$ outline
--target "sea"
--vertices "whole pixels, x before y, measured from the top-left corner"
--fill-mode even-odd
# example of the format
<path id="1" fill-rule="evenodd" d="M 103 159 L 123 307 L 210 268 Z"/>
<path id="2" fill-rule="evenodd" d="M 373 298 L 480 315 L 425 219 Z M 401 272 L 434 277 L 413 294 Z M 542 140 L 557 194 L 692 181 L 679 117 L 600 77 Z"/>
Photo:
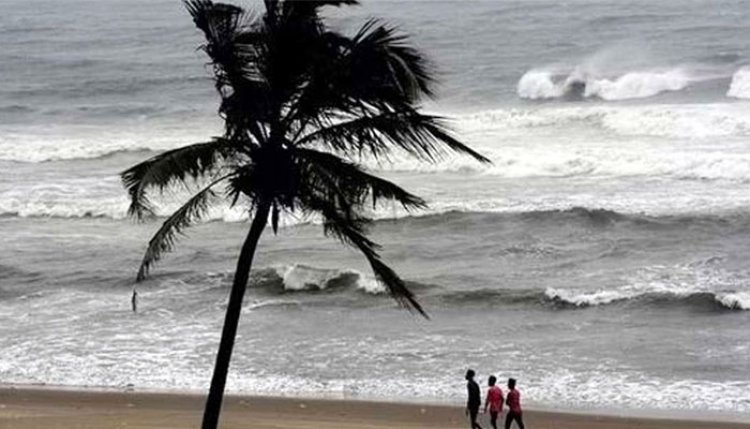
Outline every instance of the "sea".
<path id="1" fill-rule="evenodd" d="M 286 215 L 276 236 L 269 228 L 261 241 L 247 294 L 228 382 L 229 393 L 455 403 L 465 400 L 465 369 L 475 369 L 483 386 L 488 375 L 515 378 L 527 406 L 579 411 L 609 409 L 618 412 L 684 412 L 750 418 L 750 2 L 739 0 L 637 0 L 417 1 L 363 0 L 360 6 L 325 10 L 329 26 L 349 34 L 373 16 L 397 25 L 432 59 L 441 82 L 436 100 L 425 101 L 424 111 L 446 116 L 458 137 L 493 161 L 489 166 L 453 154 L 429 165 L 394 153 L 389 161 L 358 160 L 427 200 L 430 208 L 410 213 L 389 205 L 374 210 L 373 238 L 383 246 L 383 257 L 404 277 L 430 315 L 428 320 L 399 308 L 374 278 L 362 255 L 325 236 L 317 219 Z M 192 227 L 138 288 L 138 313 L 130 310 L 135 275 L 148 241 L 164 217 L 140 223 L 127 217 L 128 199 L 118 176 L 124 169 L 164 150 L 206 140 L 221 133 L 218 102 L 199 33 L 179 0 L 3 0 L 0 36 L 0 384 L 206 392 L 208 386 L 236 259 L 249 226 L 244 209 L 218 205 L 203 224 Z M 189 193 L 180 186 L 160 197 L 158 215 L 168 215 Z M 248 8 L 261 8 L 261 2 L 244 2 Z"/>

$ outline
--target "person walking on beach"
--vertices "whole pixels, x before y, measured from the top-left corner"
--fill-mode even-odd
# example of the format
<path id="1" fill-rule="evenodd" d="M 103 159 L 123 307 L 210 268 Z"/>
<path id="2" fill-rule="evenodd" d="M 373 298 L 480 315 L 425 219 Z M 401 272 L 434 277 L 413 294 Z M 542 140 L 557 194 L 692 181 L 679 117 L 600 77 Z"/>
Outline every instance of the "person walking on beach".
<path id="1" fill-rule="evenodd" d="M 503 405 L 503 399 L 504 401 L 502 390 L 496 384 L 497 380 L 495 376 L 490 376 L 488 380 L 488 389 L 485 402 L 484 413 L 487 413 L 489 407 L 490 418 L 490 422 L 493 428 L 493 429 L 497 429 L 497 421 L 498 417 L 502 411 Z"/>
<path id="2" fill-rule="evenodd" d="M 482 427 L 478 424 L 477 419 L 481 402 L 481 395 L 479 385 L 474 380 L 475 373 L 473 369 L 469 369 L 466 374 L 468 397 L 466 411 L 466 415 L 469 416 L 471 429 L 482 429 Z"/>
<path id="3" fill-rule="evenodd" d="M 505 429 L 510 429 L 512 422 L 515 420 L 520 429 L 524 429 L 524 424 L 522 418 L 522 411 L 520 401 L 520 392 L 515 389 L 516 381 L 514 378 L 509 378 L 508 383 L 508 391 L 506 399 L 506 403 L 509 407 L 505 422 Z"/>

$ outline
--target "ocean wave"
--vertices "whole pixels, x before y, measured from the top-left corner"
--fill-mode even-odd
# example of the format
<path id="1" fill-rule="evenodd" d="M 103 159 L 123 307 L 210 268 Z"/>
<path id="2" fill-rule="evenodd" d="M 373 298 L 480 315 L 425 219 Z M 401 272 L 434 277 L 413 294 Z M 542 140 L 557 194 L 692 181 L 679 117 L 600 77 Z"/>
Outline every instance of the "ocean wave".
<path id="1" fill-rule="evenodd" d="M 118 177 L 111 176 L 102 178 L 70 179 L 61 179 L 54 183 L 22 185 L 0 192 L 0 217 L 77 219 L 98 218 L 116 220 L 127 219 L 127 212 L 130 201 Z M 203 222 L 243 222 L 248 220 L 248 211 L 240 204 L 231 208 L 228 202 L 217 202 L 216 206 L 211 207 L 203 218 Z M 155 211 L 157 218 L 162 219 L 170 215 L 180 207 L 192 195 L 188 189 L 180 189 L 170 193 L 155 195 L 153 199 L 157 206 Z M 280 223 L 282 227 L 308 221 L 308 219 L 298 219 L 283 215 Z"/>
<path id="2" fill-rule="evenodd" d="M 517 94 L 522 98 L 534 100 L 564 98 L 597 98 L 609 101 L 645 98 L 649 98 L 664 92 L 670 92 L 684 90 L 691 83 L 691 79 L 685 70 L 678 68 L 664 71 L 640 71 L 628 72 L 615 77 L 595 77 L 576 71 L 568 75 L 558 75 L 554 72 L 542 70 L 530 70 L 521 77 L 517 85 Z"/>
<path id="3" fill-rule="evenodd" d="M 165 76 L 119 78 L 115 77 L 104 77 L 99 73 L 86 73 L 82 71 L 96 69 L 101 63 L 96 60 L 84 59 L 64 59 L 39 57 L 30 59 L 24 56 L 25 64 L 33 60 L 34 65 L 39 68 L 50 67 L 64 68 L 70 71 L 81 68 L 81 76 L 86 77 L 96 76 L 95 78 L 87 79 L 79 79 L 55 86 L 39 85 L 8 89 L 2 92 L 13 98 L 21 99 L 54 95 L 60 99 L 77 100 L 107 96 L 130 96 L 148 91 L 157 91 L 165 93 L 176 92 L 199 85 L 210 83 L 210 77 L 203 75 L 181 76 L 163 75 Z"/>
<path id="4" fill-rule="evenodd" d="M 538 306 L 561 310 L 620 305 L 661 308 L 676 307 L 690 307 L 703 311 L 750 311 L 750 291 L 723 289 L 728 281 L 715 271 L 716 257 L 683 266 L 645 268 L 629 285 L 593 290 L 551 287 L 545 289 L 489 288 L 457 290 L 448 285 L 436 285 L 407 281 L 408 285 L 427 306 L 439 305 L 453 307 L 470 306 Z M 316 296 L 334 294 L 360 293 L 371 296 L 387 296 L 387 289 L 371 275 L 351 268 L 327 268 L 299 263 L 259 267 L 251 272 L 249 287 L 260 294 L 246 304 L 249 309 L 284 306 L 302 306 L 313 303 Z M 159 281 L 160 286 L 147 292 L 150 296 L 207 293 L 224 290 L 232 284 L 233 272 L 191 274 L 177 278 L 170 277 Z M 285 295 L 296 296 L 293 300 L 281 297 Z M 668 271 L 671 280 L 665 277 Z"/>
<path id="5" fill-rule="evenodd" d="M 387 292 L 385 286 L 374 278 L 353 269 L 332 269 L 320 268 L 302 264 L 292 264 L 292 265 L 276 268 L 276 272 L 281 278 L 284 291 L 290 292 L 307 291 L 316 291 L 350 289 L 358 290 L 374 295 L 382 294 Z"/>
<path id="6" fill-rule="evenodd" d="M 543 210 L 527 212 L 522 214 L 525 218 L 561 219 L 560 218 L 568 219 L 572 217 L 584 220 L 591 223 L 600 225 L 609 224 L 616 222 L 629 221 L 644 222 L 649 218 L 639 214 L 632 214 L 630 215 L 611 210 L 603 209 L 596 209 L 581 207 L 573 207 L 569 209 L 559 210 Z"/>
<path id="7" fill-rule="evenodd" d="M 495 306 L 499 305 L 512 306 L 520 305 L 549 306 L 556 309 L 572 308 L 577 309 L 613 305 L 630 305 L 640 307 L 659 307 L 686 306 L 710 310 L 726 311 L 733 310 L 750 310 L 750 292 L 716 292 L 684 291 L 637 291 L 626 289 L 602 289 L 594 291 L 584 291 L 550 287 L 543 291 L 535 289 L 484 289 L 465 291 L 453 291 L 425 297 L 428 302 L 436 300 L 444 304 L 455 305 L 480 305 Z"/>
<path id="8" fill-rule="evenodd" d="M 372 271 L 364 272 L 348 267 L 323 267 L 302 263 L 291 263 L 256 267 L 252 268 L 247 287 L 253 291 L 254 301 L 248 301 L 246 306 L 251 309 L 267 307 L 311 305 L 319 297 L 334 295 L 342 297 L 388 297 L 389 293 L 387 287 L 374 277 Z M 144 300 L 158 296 L 169 297 L 180 295 L 211 295 L 224 296 L 225 291 L 232 286 L 234 271 L 217 272 L 156 273 L 139 294 Z M 406 280 L 407 287 L 414 292 L 437 290 L 439 286 Z M 121 285 L 128 289 L 132 287 L 132 282 Z"/>
<path id="9" fill-rule="evenodd" d="M 715 299 L 722 305 L 727 308 L 735 310 L 750 310 L 750 292 L 736 292 L 734 293 L 724 293 L 715 295 Z"/>
<path id="10" fill-rule="evenodd" d="M 602 131 L 608 134 L 599 138 L 624 137 L 660 137 L 686 139 L 692 139 L 710 137 L 750 136 L 750 109 L 746 105 L 739 103 L 714 103 L 712 104 L 658 104 L 633 106 L 629 105 L 571 105 L 487 110 L 457 117 L 457 126 L 460 131 L 470 136 L 481 134 L 488 135 L 500 140 L 552 135 L 559 137 L 562 132 L 572 137 L 594 130 Z"/>
<path id="11" fill-rule="evenodd" d="M 372 295 L 379 295 L 387 293 L 387 289 L 370 274 L 365 274 L 355 269 L 349 268 L 326 268 L 300 263 L 293 263 L 286 265 L 277 265 L 253 269 L 250 278 L 250 287 L 256 290 L 273 295 L 301 293 L 327 293 L 353 291 L 357 291 Z M 223 272 L 221 273 L 210 273 L 199 275 L 191 275 L 181 280 L 188 285 L 198 285 L 206 290 L 210 290 L 231 285 L 234 272 Z"/>
<path id="12" fill-rule="evenodd" d="M 121 152 L 150 151 L 162 151 L 208 139 L 220 132 L 221 127 L 210 118 L 203 121 L 190 121 L 186 124 L 184 120 L 165 119 L 157 124 L 150 121 L 134 121 L 130 124 L 111 126 L 89 124 L 75 125 L 35 125 L 31 126 L 5 125 L 0 128 L 0 161 L 8 161 L 30 163 L 84 159 L 95 159 Z M 160 112 L 158 108 L 134 104 L 105 107 L 89 106 L 79 107 L 91 113 L 106 110 L 102 114 L 113 113 L 116 117 L 125 112 L 130 115 L 141 116 Z"/>
<path id="13" fill-rule="evenodd" d="M 520 97 L 533 100 L 559 98 L 566 94 L 567 90 L 565 82 L 554 82 L 553 73 L 539 70 L 532 70 L 525 73 L 520 79 L 517 85 L 517 92 Z"/>
<path id="14" fill-rule="evenodd" d="M 750 99 L 750 67 L 745 67 L 740 69 L 733 75 L 730 87 L 726 96 L 743 99 Z"/>
<path id="15" fill-rule="evenodd" d="M 621 225 L 628 228 L 642 228 L 650 230 L 679 230 L 689 227 L 722 230 L 740 230 L 750 227 L 750 212 L 736 212 L 719 214 L 713 213 L 704 213 L 651 215 L 640 212 L 625 212 L 606 209 L 575 206 L 570 208 L 529 210 L 516 212 L 447 210 L 442 212 L 408 216 L 399 219 L 399 222 L 408 222 L 410 226 L 421 228 L 443 227 L 457 230 L 465 230 L 467 225 L 481 226 L 491 230 L 502 224 L 513 222 L 523 224 L 525 228 L 532 229 L 545 226 L 563 226 L 580 225 L 588 227 L 608 227 Z M 510 247 L 505 250 L 509 253 L 524 252 L 543 253 L 552 251 L 546 248 L 520 249 Z M 382 222 L 393 222 L 389 218 Z"/>
<path id="16" fill-rule="evenodd" d="M 675 216 L 657 217 L 649 216 L 639 213 L 628 214 L 606 209 L 587 208 L 575 206 L 567 209 L 546 209 L 515 212 L 489 212 L 450 210 L 442 212 L 406 217 L 401 220 L 412 222 L 426 228 L 441 226 L 449 227 L 456 225 L 456 229 L 465 229 L 464 223 L 470 223 L 476 225 L 485 225 L 489 228 L 495 228 L 497 224 L 515 220 L 529 223 L 548 224 L 561 224 L 568 225 L 574 222 L 578 222 L 593 226 L 606 226 L 621 222 L 640 224 L 668 225 L 672 223 L 680 225 L 694 221 L 725 222 L 723 218 L 715 216 Z M 516 247 L 506 248 L 506 253 L 542 253 L 551 251 L 544 248 L 524 249 Z M 750 219 L 746 220 L 750 223 Z"/>
<path id="17" fill-rule="evenodd" d="M 120 152 L 151 151 L 160 151 L 174 148 L 187 142 L 192 142 L 196 137 L 170 135 L 152 136 L 139 135 L 129 132 L 110 133 L 103 130 L 77 130 L 70 133 L 66 130 L 50 130 L 43 134 L 27 134 L 11 131 L 0 133 L 0 160 L 33 163 L 79 159 L 94 159 Z"/>
<path id="18" fill-rule="evenodd" d="M 646 288 L 629 286 L 616 289 L 601 289 L 593 291 L 583 291 L 567 289 L 547 288 L 544 292 L 545 297 L 552 302 L 575 307 L 593 307 L 624 303 L 657 306 L 685 305 L 708 308 L 718 308 L 722 310 L 750 310 L 750 292 L 710 292 L 687 287 L 681 288 L 669 288 L 661 286 Z"/>
<path id="19" fill-rule="evenodd" d="M 0 264 L 0 280 L 7 285 L 16 285 L 37 284 L 42 279 L 43 275 L 37 272 L 29 271 L 15 267 L 10 265 Z M 10 292 L 6 290 L 7 291 L 0 290 L 0 297 L 7 297 Z M 4 296 L 3 293 L 7 293 Z"/>
<path id="20" fill-rule="evenodd" d="M 482 153 L 494 162 L 490 165 L 481 165 L 460 157 L 450 158 L 439 164 L 423 164 L 409 159 L 398 159 L 393 164 L 382 166 L 382 171 L 405 173 L 449 173 L 453 175 L 472 175 L 512 179 L 535 178 L 619 178 L 625 180 L 644 178 L 677 181 L 708 181 L 746 183 L 750 181 L 750 153 L 744 149 L 721 151 L 705 146 L 653 145 L 637 143 L 643 150 L 627 149 L 599 145 L 578 149 L 566 147 L 561 148 L 531 144 L 525 147 L 510 145 L 501 149 L 482 149 Z M 642 132 L 667 133 L 666 122 L 690 121 L 686 114 L 683 118 L 667 118 L 659 125 L 658 115 L 642 122 Z M 636 132 L 633 125 L 629 125 L 623 111 L 616 117 L 598 118 L 601 127 L 619 128 L 621 133 Z M 726 124 L 734 130 L 727 130 L 726 134 L 742 135 L 750 131 L 749 124 Z M 696 130 L 695 138 L 700 131 L 705 134 L 719 131 L 715 129 L 700 129 L 700 123 L 694 123 L 690 126 Z"/>
<path id="21" fill-rule="evenodd" d="M 35 110 L 31 107 L 26 105 L 13 104 L 7 105 L 0 106 L 0 113 L 14 114 L 25 113 L 29 113 Z"/>
<path id="22" fill-rule="evenodd" d="M 495 216 L 524 216 L 546 222 L 552 220 L 566 222 L 577 219 L 587 220 L 594 224 L 605 224 L 627 220 L 655 220 L 668 225 L 672 222 L 697 221 L 719 222 L 728 218 L 742 222 L 748 200 L 740 195 L 729 200 L 723 193 L 714 200 L 703 195 L 676 199 L 670 194 L 645 195 L 640 199 L 623 200 L 606 196 L 587 199 L 569 198 L 564 195 L 552 197 L 512 198 L 463 195 L 454 197 L 427 194 L 428 208 L 412 213 L 396 206 L 384 204 L 369 213 L 376 220 L 420 218 L 433 218 L 440 221 L 441 216 L 488 214 Z M 22 184 L 0 191 L 0 217 L 76 219 L 98 218 L 116 220 L 126 219 L 129 200 L 117 176 L 99 178 L 58 179 L 53 183 L 34 183 Z M 703 160 L 704 165 L 692 165 L 692 178 L 685 172 L 676 172 L 672 180 L 706 180 L 713 175 L 712 180 L 731 180 L 743 183 L 742 171 L 750 171 L 750 160 L 735 159 L 733 165 L 717 161 Z M 217 201 L 203 217 L 202 222 L 246 222 L 250 216 L 242 203 L 233 207 L 224 201 Z M 171 214 L 192 195 L 184 188 L 153 198 L 156 205 L 156 223 Z M 315 216 L 305 216 L 282 213 L 280 227 L 304 224 L 318 224 L 321 220 Z"/>
<path id="23" fill-rule="evenodd" d="M 362 162 L 371 169 L 385 171 L 475 173 L 512 177 L 541 176 L 568 176 L 598 174 L 661 174 L 661 170 L 677 174 L 690 168 L 701 169 L 718 159 L 723 163 L 746 162 L 745 158 L 717 151 L 694 153 L 683 145 L 654 147 L 655 153 L 634 150 L 619 144 L 624 138 L 642 146 L 648 144 L 648 138 L 661 138 L 692 141 L 705 138 L 750 136 L 750 107 L 744 103 L 716 103 L 709 104 L 607 105 L 565 105 L 487 110 L 454 116 L 453 123 L 459 136 L 493 161 L 491 165 L 481 164 L 468 157 L 448 153 L 438 163 L 423 163 L 397 151 L 386 162 L 363 158 Z M 0 131 L 0 160 L 29 163 L 83 159 L 97 159 L 115 154 L 142 151 L 155 152 L 172 149 L 211 135 L 208 125 L 182 129 L 166 125 L 153 128 L 144 125 L 126 129 L 110 130 L 97 126 L 20 128 L 4 126 Z M 555 152 L 549 146 L 562 139 L 571 142 Z M 721 166 L 705 177 L 725 175 L 730 170 Z M 600 140 L 602 145 L 591 145 Z"/>
<path id="24" fill-rule="evenodd" d="M 658 306 L 686 305 L 700 307 L 704 307 L 709 309 L 717 307 L 721 310 L 750 310 L 750 293 L 738 292 L 731 292 L 721 293 L 690 291 L 652 292 L 645 291 L 637 292 L 630 290 L 599 290 L 591 292 L 574 291 L 562 289 L 548 288 L 545 292 L 545 296 L 553 302 L 580 308 L 601 306 L 622 303 L 639 303 L 643 305 Z"/>

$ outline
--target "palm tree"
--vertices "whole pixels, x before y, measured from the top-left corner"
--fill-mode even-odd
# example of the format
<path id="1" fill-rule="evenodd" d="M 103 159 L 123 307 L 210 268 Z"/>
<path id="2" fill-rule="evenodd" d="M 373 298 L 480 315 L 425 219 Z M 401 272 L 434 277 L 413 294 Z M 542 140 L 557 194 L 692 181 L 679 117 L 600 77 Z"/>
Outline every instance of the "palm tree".
<path id="1" fill-rule="evenodd" d="M 320 217 L 325 232 L 360 250 L 371 266 L 376 277 L 402 306 L 427 316 L 401 278 L 379 257 L 379 246 L 367 237 L 368 209 L 382 201 L 399 203 L 407 210 L 425 208 L 425 201 L 388 181 L 367 172 L 359 163 L 362 158 L 385 159 L 397 152 L 433 163 L 448 151 L 460 152 L 483 162 L 490 161 L 452 137 L 442 118 L 419 113 L 421 99 L 433 95 L 433 73 L 428 61 L 395 28 L 371 19 L 352 38 L 326 28 L 319 14 L 321 7 L 357 4 L 356 0 L 265 0 L 265 14 L 250 13 L 237 6 L 204 0 L 183 0 L 196 25 L 204 34 L 207 42 L 202 46 L 210 60 L 221 101 L 219 111 L 226 125 L 222 136 L 159 154 L 124 171 L 121 177 L 130 197 L 129 214 L 140 219 L 155 214 L 148 192 L 163 190 L 177 184 L 202 184 L 201 188 L 165 221 L 148 244 L 136 281 L 145 280 L 152 265 L 173 248 L 177 237 L 185 228 L 201 220 L 213 204 L 223 199 L 246 207 L 253 219 L 238 259 L 203 421 L 203 429 L 216 428 L 244 295 L 257 243 L 268 222 L 276 233 L 281 213 Z"/>

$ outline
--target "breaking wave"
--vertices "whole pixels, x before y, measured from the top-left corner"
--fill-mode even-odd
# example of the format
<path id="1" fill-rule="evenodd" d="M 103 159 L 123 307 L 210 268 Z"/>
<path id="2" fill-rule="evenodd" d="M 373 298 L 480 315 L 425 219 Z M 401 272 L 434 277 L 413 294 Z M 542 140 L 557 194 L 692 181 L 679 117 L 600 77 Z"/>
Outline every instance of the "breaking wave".
<path id="1" fill-rule="evenodd" d="M 378 295 L 387 293 L 386 288 L 370 274 L 365 274 L 355 269 L 347 268 L 326 268 L 298 263 L 256 269 L 252 271 L 250 282 L 252 288 L 273 295 L 290 293 L 319 292 L 357 291 L 372 295 Z M 232 281 L 232 272 L 225 273 L 210 273 L 204 276 L 187 279 L 188 284 L 209 284 L 211 289 L 221 286 L 229 286 Z"/>
<path id="2" fill-rule="evenodd" d="M 289 292 L 304 291 L 315 291 L 345 289 L 353 289 L 375 295 L 385 293 L 386 291 L 385 287 L 375 279 L 353 269 L 343 269 L 345 270 L 320 268 L 302 264 L 294 264 L 276 269 L 277 275 L 281 277 L 284 290 Z"/>
<path id="3" fill-rule="evenodd" d="M 750 292 L 725 292 L 721 293 L 689 291 L 638 291 L 630 289 L 602 290 L 590 292 L 584 292 L 552 288 L 548 288 L 545 292 L 545 296 L 552 301 L 577 307 L 586 307 L 608 305 L 618 303 L 629 303 L 638 302 L 648 305 L 660 306 L 683 305 L 691 305 L 705 307 L 713 307 L 718 306 L 726 310 L 750 310 Z"/>
<path id="4" fill-rule="evenodd" d="M 407 281 L 408 285 L 427 306 L 540 306 L 558 310 L 610 306 L 652 307 L 656 308 L 689 307 L 703 311 L 750 311 L 750 291 L 727 288 L 728 280 L 714 271 L 705 271 L 715 265 L 715 258 L 686 266 L 645 268 L 631 284 L 619 287 L 592 290 L 550 287 L 543 289 L 488 288 L 464 290 L 456 290 L 453 285 L 436 285 Z M 356 292 L 371 296 L 387 297 L 387 289 L 370 274 L 364 273 L 352 268 L 327 268 L 299 263 L 295 263 L 255 269 L 251 272 L 250 287 L 261 294 L 258 300 L 247 303 L 251 309 L 282 306 L 302 306 L 312 303 L 315 296 Z M 233 272 L 195 274 L 180 279 L 168 278 L 153 294 L 166 294 L 220 291 L 231 285 Z M 671 280 L 665 278 L 667 271 Z M 286 294 L 290 298 L 280 298 Z M 348 300 L 343 305 L 351 304 Z"/>
<path id="5" fill-rule="evenodd" d="M 750 67 L 744 67 L 739 70 L 733 75 L 730 87 L 726 96 L 743 99 L 750 99 Z"/>
<path id="6" fill-rule="evenodd" d="M 544 291 L 545 298 L 554 302 L 575 307 L 587 307 L 620 304 L 633 304 L 663 307 L 679 305 L 686 305 L 709 310 L 750 310 L 750 292 L 745 289 L 745 274 L 722 271 L 717 264 L 721 262 L 721 257 L 712 257 L 688 264 L 672 266 L 655 266 L 642 269 L 631 277 L 624 286 L 592 290 L 566 289 L 550 287 Z"/>
<path id="7" fill-rule="evenodd" d="M 573 308 L 585 308 L 620 304 L 635 306 L 658 307 L 688 306 L 702 309 L 724 311 L 731 310 L 746 311 L 750 310 L 750 292 L 732 292 L 666 291 L 646 290 L 636 291 L 624 289 L 585 291 L 557 288 L 548 288 L 542 291 L 532 289 L 526 290 L 502 289 L 485 289 L 444 293 L 437 298 L 440 302 L 453 305 L 532 305 L 551 306 L 558 309 Z M 428 297 L 429 301 L 436 297 Z"/>
<path id="8" fill-rule="evenodd" d="M 524 74 L 519 81 L 517 87 L 517 94 L 522 98 L 534 100 L 564 98 L 598 98 L 610 101 L 653 97 L 663 92 L 684 90 L 690 84 L 691 79 L 683 69 L 677 68 L 664 71 L 646 71 L 630 72 L 614 77 L 602 77 L 592 76 L 576 71 L 568 75 L 559 75 L 553 72 L 541 70 L 532 70 Z"/>

